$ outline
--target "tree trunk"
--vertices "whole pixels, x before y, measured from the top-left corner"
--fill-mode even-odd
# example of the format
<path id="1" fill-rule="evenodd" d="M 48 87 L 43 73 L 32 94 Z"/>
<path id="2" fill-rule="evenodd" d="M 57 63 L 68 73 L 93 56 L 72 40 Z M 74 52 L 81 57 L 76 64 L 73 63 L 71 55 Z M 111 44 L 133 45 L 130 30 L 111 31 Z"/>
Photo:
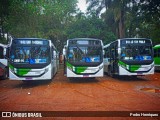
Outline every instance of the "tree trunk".
<path id="1" fill-rule="evenodd" d="M 124 12 L 125 11 L 121 10 L 119 24 L 118 22 L 119 34 L 119 38 L 124 38 L 125 36 L 125 32 L 124 19 Z"/>

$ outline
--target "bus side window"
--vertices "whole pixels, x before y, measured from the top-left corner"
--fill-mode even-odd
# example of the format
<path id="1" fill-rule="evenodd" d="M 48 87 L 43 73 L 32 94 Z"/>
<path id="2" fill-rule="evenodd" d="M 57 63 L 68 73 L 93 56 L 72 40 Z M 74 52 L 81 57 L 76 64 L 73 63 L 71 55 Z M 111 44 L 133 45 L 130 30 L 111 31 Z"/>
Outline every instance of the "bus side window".
<path id="1" fill-rule="evenodd" d="M 125 48 L 122 48 L 121 51 L 121 59 L 124 59 L 126 56 Z"/>
<path id="2" fill-rule="evenodd" d="M 53 48 L 53 54 L 52 58 L 55 59 L 57 59 L 57 54 L 55 50 Z"/>
<path id="3" fill-rule="evenodd" d="M 3 47 L 0 46 L 0 59 L 3 59 L 4 57 L 3 52 L 4 54 L 3 50 L 4 51 Z"/>

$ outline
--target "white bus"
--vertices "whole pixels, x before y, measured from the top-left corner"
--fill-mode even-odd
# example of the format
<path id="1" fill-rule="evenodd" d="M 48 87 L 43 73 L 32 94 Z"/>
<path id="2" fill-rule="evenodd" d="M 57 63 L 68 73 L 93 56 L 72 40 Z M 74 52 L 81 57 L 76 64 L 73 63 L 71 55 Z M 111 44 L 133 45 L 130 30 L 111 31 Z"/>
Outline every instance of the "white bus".
<path id="1" fill-rule="evenodd" d="M 76 39 L 71 39 L 67 40 L 67 44 L 65 46 L 63 51 L 65 54 L 65 69 L 64 67 L 65 71 L 67 77 L 103 77 L 103 45 L 102 40 L 90 38 L 74 38 Z"/>
<path id="2" fill-rule="evenodd" d="M 152 42 L 150 39 L 140 38 L 125 38 L 123 39 L 119 39 L 111 43 L 104 46 L 105 55 L 104 56 L 104 72 L 108 73 L 110 76 L 115 75 L 136 75 L 134 76 L 141 75 L 154 74 L 154 62 L 153 55 Z"/>
<path id="3" fill-rule="evenodd" d="M 6 54 L 7 47 L 8 46 L 0 43 L 0 67 L 1 71 L 0 69 L 1 72 L 0 77 L 3 77 L 1 78 L 6 79 L 8 76 L 8 65 L 7 58 L 5 57 L 7 53 Z M 3 72 L 2 73 L 2 71 L 3 71 Z"/>
<path id="4" fill-rule="evenodd" d="M 58 69 L 58 56 L 57 51 L 55 47 L 52 43 L 51 40 L 42 39 L 38 38 L 15 38 L 17 39 L 13 39 L 9 45 L 9 79 L 12 80 L 21 80 L 25 81 L 30 80 L 51 80 L 52 78 L 56 73 Z"/>

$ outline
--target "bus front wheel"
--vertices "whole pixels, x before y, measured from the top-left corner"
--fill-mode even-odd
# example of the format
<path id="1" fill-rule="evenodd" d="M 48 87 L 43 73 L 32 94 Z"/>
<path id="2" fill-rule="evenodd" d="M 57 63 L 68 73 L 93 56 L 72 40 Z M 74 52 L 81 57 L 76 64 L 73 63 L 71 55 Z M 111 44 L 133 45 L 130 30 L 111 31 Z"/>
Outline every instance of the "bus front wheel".
<path id="1" fill-rule="evenodd" d="M 4 80 L 8 78 L 7 69 L 8 68 L 4 68 L 4 73 L 2 77 L 3 81 Z"/>

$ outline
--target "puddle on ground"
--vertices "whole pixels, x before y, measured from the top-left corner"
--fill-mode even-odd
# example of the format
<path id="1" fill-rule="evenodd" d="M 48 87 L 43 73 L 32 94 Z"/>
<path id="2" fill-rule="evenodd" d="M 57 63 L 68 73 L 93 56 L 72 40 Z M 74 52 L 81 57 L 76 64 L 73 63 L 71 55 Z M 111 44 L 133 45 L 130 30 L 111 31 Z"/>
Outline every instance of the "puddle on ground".
<path id="1" fill-rule="evenodd" d="M 141 88 L 140 90 L 142 91 L 155 93 L 160 93 L 160 89 L 150 88 Z"/>

